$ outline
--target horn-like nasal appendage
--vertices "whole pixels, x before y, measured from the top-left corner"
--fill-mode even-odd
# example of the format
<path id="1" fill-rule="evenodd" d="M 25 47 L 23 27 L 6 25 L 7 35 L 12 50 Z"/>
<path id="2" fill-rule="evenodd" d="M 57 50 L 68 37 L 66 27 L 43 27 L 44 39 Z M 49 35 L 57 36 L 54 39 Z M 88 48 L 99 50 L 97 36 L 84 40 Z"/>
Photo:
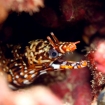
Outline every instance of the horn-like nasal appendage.
<path id="1" fill-rule="evenodd" d="M 76 41 L 76 42 L 73 43 L 76 44 L 80 43 L 80 41 Z"/>

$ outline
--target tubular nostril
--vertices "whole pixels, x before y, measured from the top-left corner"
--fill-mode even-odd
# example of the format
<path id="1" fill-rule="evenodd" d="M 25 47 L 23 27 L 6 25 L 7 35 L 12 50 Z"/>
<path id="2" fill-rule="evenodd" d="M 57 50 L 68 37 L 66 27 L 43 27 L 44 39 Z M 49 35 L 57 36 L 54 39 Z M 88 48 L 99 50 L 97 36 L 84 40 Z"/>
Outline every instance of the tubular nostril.
<path id="1" fill-rule="evenodd" d="M 76 42 L 73 43 L 76 44 L 80 43 L 80 41 L 76 41 Z"/>

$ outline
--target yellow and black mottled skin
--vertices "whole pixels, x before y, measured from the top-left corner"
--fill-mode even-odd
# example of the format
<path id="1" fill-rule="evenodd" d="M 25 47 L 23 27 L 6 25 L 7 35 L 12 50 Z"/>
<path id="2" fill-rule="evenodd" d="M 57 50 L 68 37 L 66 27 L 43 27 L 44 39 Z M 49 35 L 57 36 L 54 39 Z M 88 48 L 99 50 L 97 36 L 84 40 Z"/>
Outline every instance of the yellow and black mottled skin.
<path id="1" fill-rule="evenodd" d="M 47 39 L 49 40 L 44 40 L 40 39 L 31 41 L 25 46 L 19 45 L 12 45 L 6 44 L 5 46 L 1 44 L 0 49 L 0 65 L 2 66 L 2 70 L 7 74 L 7 78 L 9 83 L 15 85 L 13 86 L 22 87 L 30 84 L 39 76 L 43 74 L 48 72 L 46 71 L 54 70 L 58 70 L 73 69 L 77 69 L 82 68 L 87 66 L 87 61 L 76 62 L 70 61 L 62 61 L 64 60 L 59 61 L 59 60 L 64 53 L 69 52 L 73 52 L 76 48 L 76 44 L 80 42 L 79 41 L 75 42 L 62 42 L 58 41 L 58 40 L 53 33 L 51 33 L 53 40 L 48 36 Z M 57 64 L 56 62 L 57 60 Z"/>

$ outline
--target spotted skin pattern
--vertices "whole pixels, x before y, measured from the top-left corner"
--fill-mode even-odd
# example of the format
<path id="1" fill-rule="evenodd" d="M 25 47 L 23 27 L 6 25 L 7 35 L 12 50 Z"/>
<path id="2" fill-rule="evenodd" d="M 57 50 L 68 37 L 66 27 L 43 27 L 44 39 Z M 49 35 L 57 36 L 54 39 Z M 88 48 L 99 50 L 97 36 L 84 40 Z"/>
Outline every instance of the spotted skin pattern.
<path id="1" fill-rule="evenodd" d="M 21 46 L 23 45 L 10 45 L 8 44 L 5 46 L 7 50 L 5 50 L 4 46 L 0 46 L 0 65 L 3 69 L 3 70 L 7 75 L 8 82 L 13 85 L 19 87 L 28 86 L 26 85 L 32 84 L 35 79 L 39 76 L 45 73 L 47 73 L 47 71 L 57 70 L 74 69 L 79 69 L 87 66 L 87 61 L 73 62 L 75 61 L 66 61 L 61 59 L 62 55 L 66 53 L 67 52 L 73 52 L 76 48 L 76 44 L 77 44 L 81 41 L 73 42 L 62 42 L 57 39 L 53 33 L 51 33 L 52 39 L 48 36 L 46 41 L 41 39 L 31 41 L 24 47 Z"/>

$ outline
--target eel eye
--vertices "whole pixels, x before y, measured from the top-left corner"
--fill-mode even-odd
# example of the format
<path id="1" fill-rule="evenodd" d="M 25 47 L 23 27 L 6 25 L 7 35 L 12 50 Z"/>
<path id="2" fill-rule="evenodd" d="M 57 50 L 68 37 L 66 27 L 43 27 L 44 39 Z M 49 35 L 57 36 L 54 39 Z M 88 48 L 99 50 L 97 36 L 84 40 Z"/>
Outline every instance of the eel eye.
<path id="1" fill-rule="evenodd" d="M 52 58 L 56 58 L 59 54 L 58 53 L 55 49 L 51 49 L 49 52 L 49 54 Z"/>

